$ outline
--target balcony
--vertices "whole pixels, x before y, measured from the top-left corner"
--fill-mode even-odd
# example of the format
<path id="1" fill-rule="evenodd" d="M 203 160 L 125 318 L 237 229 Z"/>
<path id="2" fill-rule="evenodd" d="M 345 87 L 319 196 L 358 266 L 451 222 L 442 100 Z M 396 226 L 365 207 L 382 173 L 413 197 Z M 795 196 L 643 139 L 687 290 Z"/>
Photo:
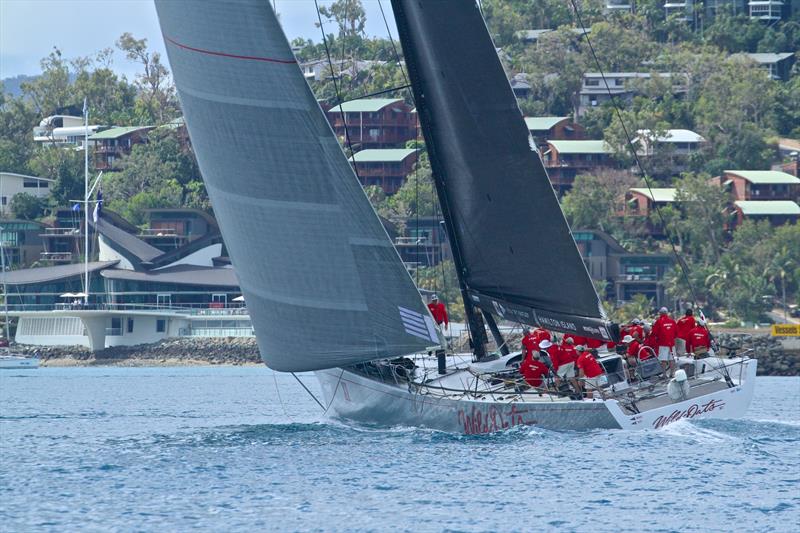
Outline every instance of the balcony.
<path id="1" fill-rule="evenodd" d="M 631 0 L 607 0 L 605 6 L 606 10 L 611 11 L 621 11 L 623 10 L 628 11 L 632 11 L 633 3 Z"/>
<path id="2" fill-rule="evenodd" d="M 84 236 L 80 228 L 62 227 L 57 227 L 53 228 L 45 228 L 45 233 L 38 235 L 43 238 L 66 237 L 79 237 Z"/>
<path id="3" fill-rule="evenodd" d="M 783 2 L 774 0 L 760 0 L 758 1 L 750 1 L 748 4 L 750 17 L 762 20 L 779 20 L 782 18 Z"/>
<path id="4" fill-rule="evenodd" d="M 40 259 L 44 261 L 48 261 L 56 263 L 68 263 L 72 262 L 73 256 L 72 252 L 40 252 Z"/>

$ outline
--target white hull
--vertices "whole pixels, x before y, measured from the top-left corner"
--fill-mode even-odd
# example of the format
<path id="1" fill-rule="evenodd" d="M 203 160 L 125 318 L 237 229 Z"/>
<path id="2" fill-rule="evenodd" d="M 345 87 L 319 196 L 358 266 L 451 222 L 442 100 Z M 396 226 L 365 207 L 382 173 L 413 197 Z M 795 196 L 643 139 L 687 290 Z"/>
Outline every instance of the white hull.
<path id="1" fill-rule="evenodd" d="M 35 357 L 13 356 L 0 356 L 0 369 L 36 369 L 39 365 L 39 359 Z"/>
<path id="2" fill-rule="evenodd" d="M 734 386 L 728 387 L 718 380 L 713 391 L 703 394 L 699 386 L 688 400 L 676 402 L 661 397 L 660 404 L 636 414 L 625 411 L 616 399 L 590 399 L 582 400 L 539 398 L 505 401 L 501 398 L 455 399 L 429 394 L 421 394 L 411 387 L 384 382 L 342 369 L 331 369 L 316 372 L 330 416 L 365 425 L 424 427 L 454 433 L 472 434 L 489 433 L 523 425 L 559 430 L 612 429 L 635 429 L 660 428 L 682 419 L 717 418 L 739 418 L 745 414 L 753 395 L 757 363 L 755 359 L 745 359 L 740 362 L 741 368 L 731 372 Z"/>

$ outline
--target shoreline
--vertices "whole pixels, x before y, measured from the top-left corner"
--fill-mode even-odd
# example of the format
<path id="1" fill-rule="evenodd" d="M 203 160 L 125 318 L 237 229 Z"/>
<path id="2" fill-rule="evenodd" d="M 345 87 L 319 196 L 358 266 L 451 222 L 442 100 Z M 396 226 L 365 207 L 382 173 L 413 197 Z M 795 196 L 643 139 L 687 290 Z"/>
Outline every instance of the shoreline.
<path id="1" fill-rule="evenodd" d="M 160 359 L 140 358 L 128 358 L 124 359 L 104 358 L 83 359 L 63 358 L 51 358 L 40 361 L 40 368 L 88 368 L 92 367 L 103 368 L 144 368 L 151 367 L 155 368 L 164 367 L 240 367 L 267 367 L 263 363 L 251 362 L 232 362 L 222 363 L 199 359 L 189 359 L 167 358 Z"/>

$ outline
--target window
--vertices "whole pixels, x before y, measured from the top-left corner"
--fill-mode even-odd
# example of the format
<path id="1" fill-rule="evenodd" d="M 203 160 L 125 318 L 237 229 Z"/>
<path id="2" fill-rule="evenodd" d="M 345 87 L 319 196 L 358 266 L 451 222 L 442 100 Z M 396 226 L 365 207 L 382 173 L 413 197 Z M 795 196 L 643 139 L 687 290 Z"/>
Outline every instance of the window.
<path id="1" fill-rule="evenodd" d="M 156 324 L 156 332 L 161 333 L 165 332 L 166 328 L 166 320 L 164 319 L 157 319 Z"/>
<path id="2" fill-rule="evenodd" d="M 2 196 L 2 198 L 0 200 L 3 206 L 7 205 L 7 198 L 6 196 Z"/>
<path id="3" fill-rule="evenodd" d="M 585 81 L 585 85 L 588 86 L 599 86 L 600 82 L 599 80 L 595 79 L 586 79 Z"/>
<path id="4" fill-rule="evenodd" d="M 134 329 L 134 322 L 133 318 L 128 318 L 127 321 L 127 332 L 129 333 L 133 333 Z"/>

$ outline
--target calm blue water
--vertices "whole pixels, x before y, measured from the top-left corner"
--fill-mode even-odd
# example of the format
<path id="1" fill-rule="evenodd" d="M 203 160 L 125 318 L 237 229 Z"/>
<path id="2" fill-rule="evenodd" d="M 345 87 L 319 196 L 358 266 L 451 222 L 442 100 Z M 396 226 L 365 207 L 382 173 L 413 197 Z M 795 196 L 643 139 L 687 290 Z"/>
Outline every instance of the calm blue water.
<path id="1" fill-rule="evenodd" d="M 579 433 L 525 429 L 488 437 L 461 437 L 418 429 L 367 430 L 350 428 L 320 418 L 320 410 L 292 378 L 261 368 L 98 368 L 44 369 L 0 374 L 0 531 L 297 531 L 401 530 L 416 531 L 800 531 L 800 378 L 758 378 L 756 397 L 746 420 L 681 422 L 657 432 L 602 431 Z M 314 377 L 303 377 L 316 392 Z"/>

